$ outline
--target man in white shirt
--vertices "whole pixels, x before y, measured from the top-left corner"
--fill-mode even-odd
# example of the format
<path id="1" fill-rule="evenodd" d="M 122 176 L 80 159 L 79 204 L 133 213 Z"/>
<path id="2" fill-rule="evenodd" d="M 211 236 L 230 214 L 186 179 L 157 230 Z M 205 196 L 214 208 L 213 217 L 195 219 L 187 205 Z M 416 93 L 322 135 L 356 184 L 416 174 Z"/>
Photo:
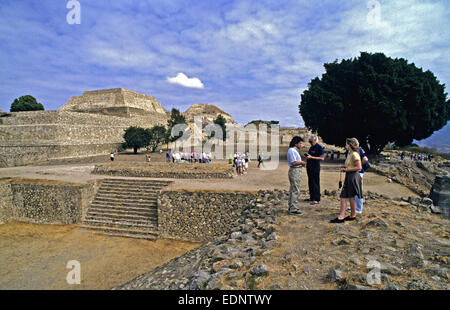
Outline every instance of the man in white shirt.
<path id="1" fill-rule="evenodd" d="M 288 202 L 289 209 L 289 213 L 292 214 L 303 215 L 299 210 L 298 203 L 298 198 L 301 179 L 302 171 L 302 167 L 306 166 L 306 163 L 302 160 L 299 152 L 302 145 L 303 139 L 298 136 L 294 136 L 290 143 L 290 147 L 287 153 L 287 158 L 289 169 L 288 178 L 289 176 L 290 185 L 289 204 Z"/>

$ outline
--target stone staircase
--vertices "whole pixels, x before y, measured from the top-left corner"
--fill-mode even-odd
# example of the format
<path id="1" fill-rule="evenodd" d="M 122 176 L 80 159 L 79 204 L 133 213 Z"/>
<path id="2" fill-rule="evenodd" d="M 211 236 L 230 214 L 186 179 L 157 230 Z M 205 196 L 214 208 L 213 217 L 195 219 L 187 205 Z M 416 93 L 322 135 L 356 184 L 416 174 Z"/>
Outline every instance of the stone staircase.
<path id="1" fill-rule="evenodd" d="M 158 191 L 171 183 L 171 181 L 155 180 L 129 179 L 118 179 L 108 178 L 101 181 L 100 185 L 95 197 L 88 210 L 85 218 L 81 227 L 97 231 L 108 235 L 133 238 L 153 240 L 157 239 L 157 199 Z"/>

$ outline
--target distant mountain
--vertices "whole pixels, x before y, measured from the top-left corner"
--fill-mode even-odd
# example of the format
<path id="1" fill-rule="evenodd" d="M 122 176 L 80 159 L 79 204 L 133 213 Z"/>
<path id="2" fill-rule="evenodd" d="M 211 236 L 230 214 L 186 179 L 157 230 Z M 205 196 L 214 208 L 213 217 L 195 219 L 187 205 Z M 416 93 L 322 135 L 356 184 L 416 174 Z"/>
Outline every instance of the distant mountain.
<path id="1" fill-rule="evenodd" d="M 448 124 L 445 126 L 440 130 L 436 132 L 430 137 L 426 139 L 419 141 L 414 141 L 414 143 L 419 144 L 417 145 L 421 146 L 439 149 L 437 150 L 442 153 L 446 153 L 450 154 L 450 123 L 446 123 Z"/>

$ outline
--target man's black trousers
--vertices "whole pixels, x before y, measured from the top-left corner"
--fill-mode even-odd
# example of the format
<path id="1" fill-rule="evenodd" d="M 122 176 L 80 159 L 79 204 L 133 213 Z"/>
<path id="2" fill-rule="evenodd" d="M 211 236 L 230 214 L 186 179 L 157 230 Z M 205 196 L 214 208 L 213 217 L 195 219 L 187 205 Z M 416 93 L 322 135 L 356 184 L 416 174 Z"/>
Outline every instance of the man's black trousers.
<path id="1" fill-rule="evenodd" d="M 313 201 L 320 201 L 321 194 L 320 191 L 320 166 L 316 166 L 310 167 L 307 166 L 308 184 L 310 196 L 310 200 Z"/>

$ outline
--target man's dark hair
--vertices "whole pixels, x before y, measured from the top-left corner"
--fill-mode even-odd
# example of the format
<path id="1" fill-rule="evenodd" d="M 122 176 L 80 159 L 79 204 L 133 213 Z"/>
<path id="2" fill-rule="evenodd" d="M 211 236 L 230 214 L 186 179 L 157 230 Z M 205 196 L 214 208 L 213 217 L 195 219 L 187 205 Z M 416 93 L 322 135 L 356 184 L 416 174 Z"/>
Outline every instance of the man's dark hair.
<path id="1" fill-rule="evenodd" d="M 291 141 L 289 145 L 290 148 L 293 147 L 300 142 L 301 142 L 305 141 L 300 137 L 298 136 L 294 136 Z"/>

